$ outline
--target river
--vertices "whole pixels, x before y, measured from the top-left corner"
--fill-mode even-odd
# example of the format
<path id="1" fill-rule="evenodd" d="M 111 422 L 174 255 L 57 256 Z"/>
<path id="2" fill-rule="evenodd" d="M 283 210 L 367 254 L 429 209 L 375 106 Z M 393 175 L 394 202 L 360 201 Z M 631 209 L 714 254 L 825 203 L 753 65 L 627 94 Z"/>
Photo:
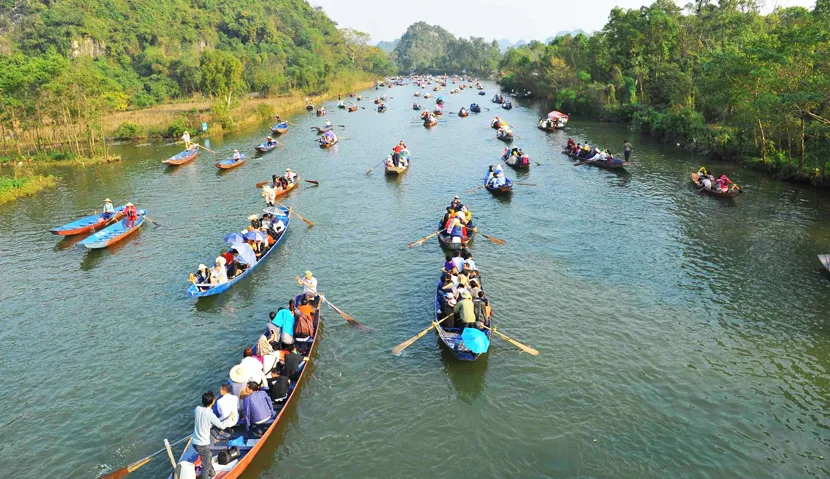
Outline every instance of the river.
<path id="1" fill-rule="evenodd" d="M 6 281 L 0 290 L 2 363 L 0 463 L 5 477 L 92 478 L 143 457 L 192 431 L 192 409 L 205 389 L 215 390 L 262 329 L 269 313 L 299 291 L 293 277 L 311 268 L 329 300 L 372 329 L 368 332 L 349 326 L 331 309 L 324 310 L 325 327 L 299 400 L 245 477 L 429 477 L 457 475 L 485 477 L 741 477 L 764 478 L 826 477 L 830 472 L 825 456 L 830 448 L 830 277 L 815 257 L 830 252 L 830 196 L 730 165 L 719 165 L 612 125 L 573 120 L 566 131 L 547 134 L 534 128 L 541 111 L 528 104 L 498 113 L 516 127 L 520 146 L 541 165 L 520 176 L 508 168 L 508 176 L 537 186 L 517 186 L 508 200 L 474 189 L 504 148 L 488 127 L 493 111 L 461 119 L 451 115 L 431 131 L 412 121 L 413 85 L 390 90 L 389 112 L 378 115 L 367 100 L 356 114 L 328 108 L 344 139 L 333 150 L 319 150 L 309 127 L 323 122 L 312 115 L 297 116 L 281 147 L 225 174 L 217 172 L 213 155 L 204 153 L 192 164 L 168 171 L 159 162 L 179 150 L 173 145 L 117 146 L 124 161 L 85 169 L 64 169 L 57 189 L 0 207 L 0 238 L 7 247 L 0 260 Z M 502 247 L 478 236 L 472 249 L 502 332 L 541 351 L 535 358 L 496 338 L 488 355 L 473 363 L 454 362 L 429 334 L 395 358 L 390 348 L 426 327 L 433 311 L 433 292 L 444 257 L 435 239 L 411 250 L 405 245 L 430 233 L 454 193 L 471 207 L 481 231 L 508 242 Z M 196 302 L 185 295 L 188 273 L 217 256 L 224 234 L 241 228 L 264 205 L 253 185 L 288 167 L 322 184 L 293 192 L 284 200 L 317 227 L 293 221 L 284 245 L 247 279 L 222 296 Z M 107 196 L 119 205 L 132 200 L 162 226 L 146 225 L 137 235 L 109 250 L 88 252 L 50 234 L 48 230 L 99 208 Z M 568 137 L 618 149 L 627 137 L 633 142 L 635 165 L 622 174 L 574 164 L 560 152 Z M 689 174 L 703 164 L 725 172 L 746 190 L 732 202 L 701 195 L 690 187 Z M 386 179 L 381 168 L 365 175 L 398 140 L 405 140 L 414 157 L 411 169 L 401 179 Z M 268 130 L 266 125 L 211 139 L 211 148 L 226 158 L 236 148 L 249 154 Z M 477 100 L 490 109 L 495 86 L 488 83 L 487 94 L 442 92 L 450 112 Z M 163 477 L 170 470 L 168 459 L 161 456 L 129 477 Z"/>

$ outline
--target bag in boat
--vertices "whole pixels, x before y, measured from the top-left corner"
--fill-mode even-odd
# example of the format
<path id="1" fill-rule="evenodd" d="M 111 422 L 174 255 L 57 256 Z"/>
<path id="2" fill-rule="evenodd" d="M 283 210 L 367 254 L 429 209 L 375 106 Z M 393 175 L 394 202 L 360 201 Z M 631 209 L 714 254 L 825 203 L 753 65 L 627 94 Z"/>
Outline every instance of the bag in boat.
<path id="1" fill-rule="evenodd" d="M 231 447 L 219 452 L 218 457 L 218 463 L 221 465 L 226 465 L 232 462 L 240 457 L 240 452 L 238 447 Z"/>
<path id="2" fill-rule="evenodd" d="M 228 447 L 240 447 L 245 446 L 245 440 L 244 436 L 237 436 L 239 437 L 229 440 L 228 443 L 227 442 Z"/>

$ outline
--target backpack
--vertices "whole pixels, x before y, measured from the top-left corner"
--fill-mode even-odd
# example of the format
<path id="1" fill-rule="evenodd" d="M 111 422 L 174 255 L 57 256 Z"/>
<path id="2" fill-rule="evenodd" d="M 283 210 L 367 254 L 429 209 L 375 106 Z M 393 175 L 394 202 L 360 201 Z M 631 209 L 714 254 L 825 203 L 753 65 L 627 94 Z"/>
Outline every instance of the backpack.
<path id="1" fill-rule="evenodd" d="M 314 335 L 314 321 L 312 317 L 306 314 L 302 314 L 295 325 L 295 337 L 300 338 L 308 337 Z"/>

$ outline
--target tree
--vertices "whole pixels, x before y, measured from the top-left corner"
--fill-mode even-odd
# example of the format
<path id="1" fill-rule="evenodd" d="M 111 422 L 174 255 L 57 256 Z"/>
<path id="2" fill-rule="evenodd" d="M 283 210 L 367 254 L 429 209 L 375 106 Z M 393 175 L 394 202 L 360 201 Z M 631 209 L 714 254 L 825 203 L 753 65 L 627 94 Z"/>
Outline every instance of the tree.
<path id="1" fill-rule="evenodd" d="M 200 64 L 203 91 L 213 97 L 221 97 L 230 109 L 233 95 L 243 89 L 245 85 L 242 79 L 243 67 L 242 63 L 235 55 L 219 50 L 205 52 L 202 56 Z"/>

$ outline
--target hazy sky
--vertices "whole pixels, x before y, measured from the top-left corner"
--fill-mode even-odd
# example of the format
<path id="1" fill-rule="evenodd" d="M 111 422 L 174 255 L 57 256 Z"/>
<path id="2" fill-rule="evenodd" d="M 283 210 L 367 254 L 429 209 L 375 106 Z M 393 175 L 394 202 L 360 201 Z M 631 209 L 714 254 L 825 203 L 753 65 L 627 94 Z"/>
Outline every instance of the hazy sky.
<path id="1" fill-rule="evenodd" d="M 401 36 L 409 25 L 418 21 L 440 25 L 455 35 L 463 37 L 478 36 L 489 40 L 506 38 L 512 41 L 533 39 L 542 40 L 560 31 L 580 28 L 588 33 L 601 29 L 613 7 L 636 8 L 654 2 L 639 0 L 584 0 L 573 2 L 538 0 L 491 0 L 463 1 L 429 0 L 391 2 L 374 0 L 309 0 L 312 5 L 323 7 L 327 14 L 342 27 L 354 28 L 369 33 L 374 43 L 383 40 L 391 41 Z M 816 0 L 766 0 L 767 10 L 775 6 L 813 6 Z M 682 0 L 676 3 L 682 6 L 690 2 Z"/>

